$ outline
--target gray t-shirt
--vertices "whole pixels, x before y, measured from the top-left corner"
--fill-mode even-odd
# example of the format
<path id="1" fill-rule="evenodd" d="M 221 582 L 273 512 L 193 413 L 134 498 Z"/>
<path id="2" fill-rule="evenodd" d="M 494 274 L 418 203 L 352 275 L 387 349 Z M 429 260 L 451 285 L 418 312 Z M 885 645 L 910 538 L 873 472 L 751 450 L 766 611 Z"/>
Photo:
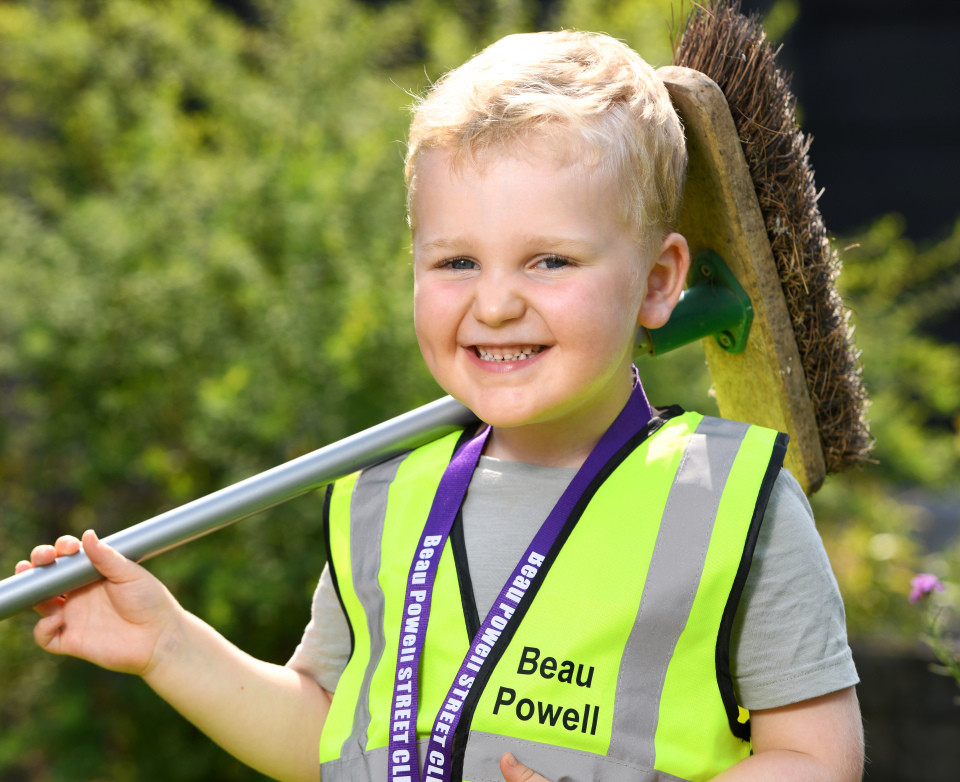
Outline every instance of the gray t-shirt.
<path id="1" fill-rule="evenodd" d="M 766 709 L 802 701 L 856 684 L 858 679 L 846 637 L 844 607 L 805 495 L 796 480 L 784 469 L 774 484 L 732 634 L 731 671 L 740 704 L 749 709 Z M 570 468 L 552 468 L 482 457 L 470 485 L 463 509 L 464 535 L 468 562 L 479 616 L 483 618 L 542 522 L 577 470 Z M 350 631 L 333 587 L 328 568 L 324 570 L 313 599 L 312 618 L 288 666 L 312 676 L 326 689 L 333 692 L 350 655 Z"/>

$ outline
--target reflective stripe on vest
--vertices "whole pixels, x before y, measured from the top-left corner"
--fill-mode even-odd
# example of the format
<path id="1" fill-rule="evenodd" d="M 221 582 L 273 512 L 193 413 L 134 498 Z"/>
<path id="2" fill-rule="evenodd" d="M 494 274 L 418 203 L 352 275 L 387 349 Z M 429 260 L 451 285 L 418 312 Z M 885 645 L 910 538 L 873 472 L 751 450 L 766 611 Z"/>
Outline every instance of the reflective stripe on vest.
<path id="1" fill-rule="evenodd" d="M 768 430 L 683 412 L 654 422 L 653 430 L 596 489 L 562 547 L 551 553 L 549 570 L 512 637 L 497 645 L 473 688 L 461 726 L 471 729 L 461 758 L 464 780 L 499 780 L 498 758 L 508 750 L 551 780 L 608 779 L 663 781 L 708 779 L 749 753 L 749 746 L 731 733 L 737 714 L 726 664 L 729 632 L 765 502 L 781 461 L 786 438 Z M 337 483 L 328 497 L 329 551 L 337 585 L 354 637 L 354 651 L 340 681 L 321 742 L 322 779 L 384 779 L 394 659 L 405 630 L 400 621 L 403 583 L 430 501 L 458 438 L 453 435 Z M 427 735 L 468 643 L 453 555 L 448 545 L 441 556 L 423 659 L 418 736 Z"/>

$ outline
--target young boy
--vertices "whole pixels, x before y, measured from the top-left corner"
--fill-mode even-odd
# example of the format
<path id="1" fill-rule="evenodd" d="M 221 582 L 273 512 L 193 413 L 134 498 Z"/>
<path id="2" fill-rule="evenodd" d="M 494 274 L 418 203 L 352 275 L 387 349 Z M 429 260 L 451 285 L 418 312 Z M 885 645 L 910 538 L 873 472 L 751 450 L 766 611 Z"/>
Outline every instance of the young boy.
<path id="1" fill-rule="evenodd" d="M 427 779 L 510 780 L 860 780 L 862 739 L 842 606 L 802 491 L 781 466 L 785 439 L 764 429 L 649 406 L 630 360 L 636 328 L 663 326 L 679 297 L 689 262 L 685 239 L 671 230 L 682 188 L 685 153 L 682 131 L 663 84 L 635 52 L 604 35 L 547 33 L 506 37 L 439 81 L 418 108 L 411 129 L 407 171 L 414 254 L 416 330 L 424 357 L 437 382 L 486 422 L 481 430 L 455 434 L 342 480 L 328 491 L 325 506 L 329 555 L 304 640 L 286 667 L 251 659 L 181 607 L 155 578 L 86 532 L 82 546 L 107 580 L 40 606 L 35 638 L 43 648 L 139 675 L 186 717 L 239 759 L 278 779 L 391 780 Z M 76 552 L 81 542 L 69 536 L 37 549 L 18 570 Z"/>

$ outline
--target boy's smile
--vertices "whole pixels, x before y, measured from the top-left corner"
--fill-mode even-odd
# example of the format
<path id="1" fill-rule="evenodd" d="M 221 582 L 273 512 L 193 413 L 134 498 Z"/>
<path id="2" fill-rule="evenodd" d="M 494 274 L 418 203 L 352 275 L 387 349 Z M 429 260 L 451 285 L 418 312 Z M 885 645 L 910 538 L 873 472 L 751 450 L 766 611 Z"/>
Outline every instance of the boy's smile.
<path id="1" fill-rule="evenodd" d="M 630 392 L 633 341 L 639 319 L 649 326 L 663 325 L 673 304 L 663 294 L 677 273 L 659 259 L 644 259 L 639 243 L 623 223 L 615 183 L 581 163 L 563 164 L 543 141 L 526 147 L 524 157 L 485 151 L 480 164 L 452 165 L 448 151 L 432 150 L 423 153 L 417 165 L 417 184 L 411 207 L 414 226 L 415 320 L 419 343 L 428 367 L 442 387 L 494 427 L 487 454 L 535 463 L 579 464 L 622 408 Z"/>

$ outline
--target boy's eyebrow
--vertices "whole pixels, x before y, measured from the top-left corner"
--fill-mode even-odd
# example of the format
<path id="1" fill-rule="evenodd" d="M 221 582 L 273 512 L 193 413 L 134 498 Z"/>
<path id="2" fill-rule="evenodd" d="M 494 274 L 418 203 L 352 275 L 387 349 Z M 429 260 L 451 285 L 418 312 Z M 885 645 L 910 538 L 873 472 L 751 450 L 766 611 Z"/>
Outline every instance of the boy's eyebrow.
<path id="1" fill-rule="evenodd" d="M 425 250 L 445 250 L 455 246 L 462 245 L 463 241 L 458 239 L 448 238 L 442 238 L 423 243 L 416 240 L 414 236 L 413 246 Z"/>
<path id="2" fill-rule="evenodd" d="M 548 248 L 554 251 L 562 252 L 565 250 L 574 254 L 590 251 L 597 247 L 597 243 L 586 238 L 580 238 L 573 236 L 561 236 L 531 235 L 524 238 L 530 246 L 536 246 Z"/>
<path id="3" fill-rule="evenodd" d="M 563 252 L 580 253 L 592 250 L 596 247 L 595 243 L 585 238 L 539 235 L 530 234 L 521 238 L 522 245 L 527 248 L 533 247 L 544 248 L 556 252 Z M 420 243 L 414 240 L 414 246 L 423 251 L 440 250 L 448 250 L 452 248 L 461 248 L 472 243 L 468 236 L 461 237 L 443 237 L 427 242 Z"/>

